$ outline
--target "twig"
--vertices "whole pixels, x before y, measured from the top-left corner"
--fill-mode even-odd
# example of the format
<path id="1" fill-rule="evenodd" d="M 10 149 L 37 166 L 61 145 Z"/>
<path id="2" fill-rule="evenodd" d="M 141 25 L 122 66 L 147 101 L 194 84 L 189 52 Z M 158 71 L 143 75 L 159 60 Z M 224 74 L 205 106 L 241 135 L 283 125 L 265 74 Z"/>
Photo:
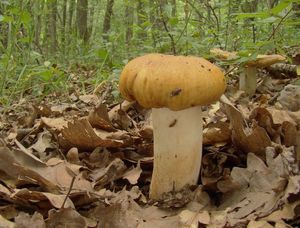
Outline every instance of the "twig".
<path id="1" fill-rule="evenodd" d="M 185 25 L 178 38 L 175 43 L 176 46 L 177 44 L 180 40 L 184 32 L 186 31 L 188 23 L 189 23 L 192 13 L 190 12 L 188 16 L 188 18 L 185 23 Z"/>
<path id="2" fill-rule="evenodd" d="M 174 38 L 170 32 L 167 26 L 163 13 L 162 7 L 160 3 L 158 3 L 159 5 L 161 20 L 163 24 L 165 30 L 170 38 L 171 42 L 171 48 L 174 55 L 176 55 L 176 48 Z"/>
<path id="3" fill-rule="evenodd" d="M 68 198 L 70 194 L 74 184 L 74 182 L 76 178 L 76 177 L 75 175 L 72 179 L 69 189 L 68 193 L 67 194 L 61 207 L 61 209 L 63 209 Z"/>
<path id="4" fill-rule="evenodd" d="M 208 1 L 203 3 L 207 6 L 205 7 L 209 8 L 212 12 L 216 22 L 217 29 L 218 33 L 220 29 L 219 20 L 214 8 L 212 7 Z"/>
<path id="5" fill-rule="evenodd" d="M 292 7 L 281 19 L 275 28 L 274 28 L 272 33 L 267 40 L 270 41 L 274 36 L 277 30 L 284 20 L 291 12 L 293 9 Z"/>

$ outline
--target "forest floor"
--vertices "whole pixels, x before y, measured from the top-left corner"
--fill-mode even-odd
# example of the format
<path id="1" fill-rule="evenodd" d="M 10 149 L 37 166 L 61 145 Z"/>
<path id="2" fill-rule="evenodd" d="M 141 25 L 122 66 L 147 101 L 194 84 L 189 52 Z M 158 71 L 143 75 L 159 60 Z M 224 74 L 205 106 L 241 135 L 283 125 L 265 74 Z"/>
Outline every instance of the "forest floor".
<path id="1" fill-rule="evenodd" d="M 276 79 L 267 71 L 260 71 L 256 94 L 250 97 L 238 89 L 238 71 L 233 71 L 227 78 L 228 87 L 224 97 L 218 102 L 205 108 L 202 167 L 198 185 L 165 195 L 158 203 L 149 199 L 148 195 L 151 178 L 153 158 L 153 134 L 151 124 L 151 111 L 142 108 L 136 103 L 116 102 L 112 94 L 117 86 L 107 81 L 102 83 L 88 94 L 81 94 L 79 86 L 74 79 L 72 89 L 67 95 L 51 95 L 38 102 L 31 95 L 18 100 L 8 107 L 0 107 L 0 227 L 150 227 L 212 227 L 291 227 L 299 225 L 300 205 L 300 175 L 299 170 L 300 148 L 300 93 L 299 86 L 294 85 L 298 78 L 290 78 L 288 74 Z"/>

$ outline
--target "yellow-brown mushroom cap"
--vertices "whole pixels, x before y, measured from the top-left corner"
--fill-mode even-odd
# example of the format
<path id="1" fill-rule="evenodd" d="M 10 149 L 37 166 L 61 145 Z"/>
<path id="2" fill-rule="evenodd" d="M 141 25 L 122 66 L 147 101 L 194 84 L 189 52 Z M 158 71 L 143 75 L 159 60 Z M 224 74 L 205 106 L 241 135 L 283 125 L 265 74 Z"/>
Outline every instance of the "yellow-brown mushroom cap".
<path id="1" fill-rule="evenodd" d="M 135 100 L 141 105 L 146 108 L 159 108 L 166 107 L 172 110 L 182 110 L 193 106 L 210 104 L 218 99 L 224 93 L 226 85 L 224 75 L 220 69 L 208 61 L 202 58 L 189 56 L 177 56 L 158 54 L 148 54 L 132 60 L 125 66 L 121 74 L 119 85 L 120 92 L 125 99 L 131 101 Z"/>

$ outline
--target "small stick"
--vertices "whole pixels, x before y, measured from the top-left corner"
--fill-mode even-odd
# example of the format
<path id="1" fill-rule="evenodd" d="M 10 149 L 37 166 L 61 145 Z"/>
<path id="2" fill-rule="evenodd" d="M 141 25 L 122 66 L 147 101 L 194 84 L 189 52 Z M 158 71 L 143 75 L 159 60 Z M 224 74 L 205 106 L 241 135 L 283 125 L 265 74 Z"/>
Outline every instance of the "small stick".
<path id="1" fill-rule="evenodd" d="M 68 198 L 73 187 L 73 185 L 76 177 L 75 175 L 72 179 L 69 189 L 68 193 L 67 194 L 61 207 L 61 209 L 63 209 L 67 200 L 67 198 Z"/>

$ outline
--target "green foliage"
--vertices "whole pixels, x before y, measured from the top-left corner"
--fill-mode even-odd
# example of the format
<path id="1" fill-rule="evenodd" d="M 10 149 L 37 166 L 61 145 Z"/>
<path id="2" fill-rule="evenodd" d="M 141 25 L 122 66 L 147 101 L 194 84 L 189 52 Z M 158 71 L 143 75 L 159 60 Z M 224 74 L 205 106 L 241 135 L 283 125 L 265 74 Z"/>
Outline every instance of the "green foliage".
<path id="1" fill-rule="evenodd" d="M 300 31 L 299 8 L 295 7 L 300 4 L 300 0 L 278 0 L 271 8 L 267 1 L 231 0 L 222 1 L 212 0 L 197 1 L 193 0 L 176 0 L 176 8 L 171 1 L 144 0 L 128 1 L 114 0 L 113 14 L 107 14 L 110 19 L 110 28 L 104 37 L 102 32 L 107 1 L 88 0 L 87 17 L 86 21 L 78 14 L 77 10 L 80 1 L 67 0 L 65 9 L 64 0 L 21 0 L 1 0 L 0 5 L 0 30 L 4 32 L 0 33 L 0 95 L 2 102 L 12 100 L 28 93 L 37 96 L 45 95 L 58 90 L 65 91 L 70 80 L 70 74 L 69 69 L 76 71 L 76 69 L 68 67 L 78 64 L 91 66 L 97 69 L 91 77 L 87 79 L 83 77 L 78 79 L 83 84 L 86 79 L 95 84 L 105 80 L 116 83 L 121 69 L 128 60 L 136 56 L 151 52 L 173 53 L 187 55 L 196 55 L 210 58 L 209 49 L 217 47 L 231 51 L 237 51 L 240 57 L 226 64 L 240 64 L 253 58 L 258 54 L 274 52 L 285 54 L 288 47 L 299 44 Z M 86 22 L 87 40 L 78 31 Z"/>

